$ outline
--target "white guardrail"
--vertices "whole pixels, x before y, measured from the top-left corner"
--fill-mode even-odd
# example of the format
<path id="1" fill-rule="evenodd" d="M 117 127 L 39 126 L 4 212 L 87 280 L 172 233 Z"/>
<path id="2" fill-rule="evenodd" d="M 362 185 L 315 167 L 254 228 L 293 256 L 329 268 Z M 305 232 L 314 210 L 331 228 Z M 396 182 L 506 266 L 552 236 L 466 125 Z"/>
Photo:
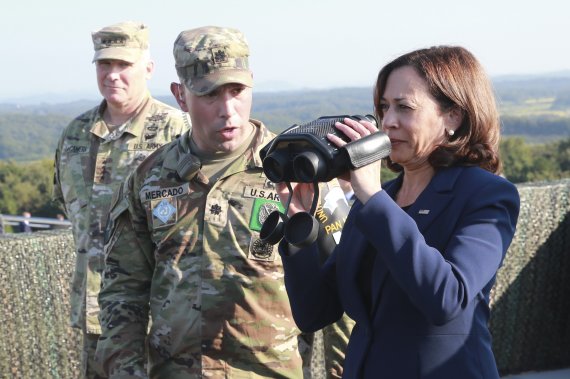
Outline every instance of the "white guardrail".
<path id="1" fill-rule="evenodd" d="M 18 227 L 19 223 L 23 221 L 28 220 L 31 227 L 36 230 L 60 229 L 67 228 L 71 227 L 71 222 L 67 219 L 62 220 L 50 218 L 36 217 L 31 217 L 27 218 L 23 216 L 18 216 L 2 214 L 0 217 L 0 222 L 2 222 L 4 226 L 9 225 Z M 4 230 L 3 226 L 1 229 Z"/>

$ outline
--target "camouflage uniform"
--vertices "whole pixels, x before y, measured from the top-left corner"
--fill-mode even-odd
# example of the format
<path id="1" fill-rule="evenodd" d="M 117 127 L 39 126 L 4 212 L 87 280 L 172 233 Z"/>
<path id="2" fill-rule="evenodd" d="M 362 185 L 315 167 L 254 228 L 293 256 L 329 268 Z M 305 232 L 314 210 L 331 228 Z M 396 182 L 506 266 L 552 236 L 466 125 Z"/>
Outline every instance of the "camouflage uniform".
<path id="1" fill-rule="evenodd" d="M 147 94 L 140 112 L 130 121 L 110 133 L 102 117 L 106 102 L 77 117 L 63 132 L 56 151 L 55 162 L 54 199 L 62 204 L 68 217 L 73 225 L 72 229 L 77 251 L 76 264 L 71 289 L 71 326 L 83 329 L 87 334 L 100 334 L 97 297 L 100 288 L 101 274 L 104 265 L 103 244 L 103 230 L 107 220 L 113 193 L 141 161 L 153 151 L 164 144 L 171 141 L 188 129 L 189 123 L 180 111 L 153 99 Z"/>
<path id="2" fill-rule="evenodd" d="M 259 240 L 259 230 L 264 219 L 274 208 L 283 210 L 273 184 L 266 179 L 262 171 L 259 150 L 274 136 L 258 121 L 250 120 L 257 130 L 250 148 L 229 165 L 218 181 L 211 183 L 200 170 L 200 161 L 189 149 L 190 132 L 156 152 L 138 167 L 114 202 L 106 248 L 106 266 L 100 295 L 102 334 L 97 350 L 97 357 L 111 377 L 130 378 L 146 378 L 144 349 L 150 310 L 152 325 L 148 334 L 149 354 L 149 378 L 303 378 L 301 351 L 310 353 L 310 349 L 299 345 L 300 333 L 293 320 L 284 284 L 284 276 L 281 259 L 275 247 Z M 324 189 L 323 197 L 332 192 Z"/>

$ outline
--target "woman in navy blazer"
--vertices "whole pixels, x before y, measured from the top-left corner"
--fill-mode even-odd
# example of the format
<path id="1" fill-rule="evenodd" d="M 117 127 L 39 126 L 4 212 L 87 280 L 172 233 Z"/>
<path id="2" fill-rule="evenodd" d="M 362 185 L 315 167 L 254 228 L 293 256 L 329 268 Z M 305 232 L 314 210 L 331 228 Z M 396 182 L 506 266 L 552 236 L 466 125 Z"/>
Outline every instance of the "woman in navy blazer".
<path id="1" fill-rule="evenodd" d="M 381 187 L 379 162 L 352 171 L 347 174 L 357 198 L 346 221 L 339 244 L 324 265 L 320 264 L 317 244 L 301 248 L 282 242 L 280 248 L 285 270 L 285 281 L 296 323 L 305 332 L 315 331 L 338 320 L 345 311 L 356 323 L 347 347 L 343 378 L 434 379 L 495 379 L 499 377 L 491 346 L 489 295 L 499 268 L 514 234 L 519 210 L 519 197 L 515 186 L 497 174 L 501 168 L 498 155 L 499 119 L 491 86 L 481 66 L 471 53 L 460 47 L 443 46 L 414 51 L 395 59 L 379 72 L 374 98 L 376 113 L 393 145 L 387 164 L 401 175 Z M 297 184 L 288 211 L 289 215 L 309 209 L 313 185 Z M 377 131 L 371 123 L 347 119 L 335 126 L 353 140 Z M 328 139 L 338 147 L 346 142 L 330 134 Z M 279 185 L 283 200 L 289 197 L 284 185 Z"/>

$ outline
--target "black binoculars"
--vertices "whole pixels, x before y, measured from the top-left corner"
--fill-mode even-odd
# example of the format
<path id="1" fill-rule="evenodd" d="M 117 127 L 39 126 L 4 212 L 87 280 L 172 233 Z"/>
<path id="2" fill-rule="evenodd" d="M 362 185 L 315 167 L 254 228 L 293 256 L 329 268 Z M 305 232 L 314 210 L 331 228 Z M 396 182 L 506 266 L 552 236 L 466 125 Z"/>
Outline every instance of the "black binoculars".
<path id="1" fill-rule="evenodd" d="M 285 182 L 292 194 L 291 182 L 306 183 L 313 183 L 314 195 L 310 212 L 299 212 L 288 219 L 287 214 L 291 200 L 291 195 L 286 205 L 285 215 L 276 210 L 270 214 L 263 224 L 260 233 L 260 238 L 267 243 L 276 244 L 284 237 L 290 244 L 300 247 L 309 246 L 323 234 L 318 222 L 314 217 L 319 197 L 319 182 L 327 182 L 350 169 L 358 168 L 388 156 L 391 150 L 390 138 L 381 130 L 352 142 L 334 126 L 336 122 L 343 122 L 346 117 L 357 121 L 366 120 L 378 126 L 376 119 L 372 115 L 360 116 L 345 116 L 326 116 L 302 125 L 294 125 L 284 131 L 260 150 L 264 172 L 268 179 L 275 183 Z M 327 138 L 328 133 L 341 137 L 347 144 L 339 148 L 331 144 Z M 336 213 L 335 217 L 343 220 L 348 212 L 348 204 L 342 214 Z"/>
<path id="2" fill-rule="evenodd" d="M 274 138 L 271 142 L 261 149 L 260 154 L 263 164 L 263 169 L 268 179 L 275 183 L 284 182 L 301 182 L 305 183 L 322 182 L 327 182 L 350 169 L 361 167 L 385 157 L 390 154 L 391 148 L 388 136 L 380 131 L 369 135 L 355 141 L 351 141 L 333 125 L 337 122 L 343 122 L 346 117 L 359 121 L 364 119 L 378 126 L 376 119 L 371 115 L 357 116 L 326 116 L 302 125 L 293 125 Z M 336 135 L 349 143 L 339 148 L 331 144 L 327 138 L 328 133 Z"/>

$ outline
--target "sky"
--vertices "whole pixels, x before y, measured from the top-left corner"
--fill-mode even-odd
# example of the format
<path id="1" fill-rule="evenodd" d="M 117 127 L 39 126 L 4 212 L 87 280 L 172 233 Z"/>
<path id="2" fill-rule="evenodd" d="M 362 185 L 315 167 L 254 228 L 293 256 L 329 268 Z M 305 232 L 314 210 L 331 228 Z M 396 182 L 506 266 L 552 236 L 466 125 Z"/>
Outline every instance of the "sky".
<path id="1" fill-rule="evenodd" d="M 171 46 L 180 31 L 201 26 L 212 25 L 238 28 L 245 34 L 250 46 L 250 65 L 254 74 L 254 91 L 317 89 L 344 87 L 372 87 L 379 69 L 391 60 L 414 49 L 445 44 L 465 46 L 477 57 L 491 76 L 541 74 L 570 70 L 570 0 L 478 0 L 474 1 L 444 0 L 169 0 L 158 1 L 138 0 L 8 0 L 3 2 L 0 13 L 0 40 L 2 48 L 0 68 L 0 102 L 34 98 L 49 102 L 100 98 L 96 83 L 91 32 L 107 25 L 127 20 L 141 21 L 149 26 L 151 53 L 156 65 L 149 87 L 154 96 L 168 95 L 170 82 L 177 80 Z"/>

